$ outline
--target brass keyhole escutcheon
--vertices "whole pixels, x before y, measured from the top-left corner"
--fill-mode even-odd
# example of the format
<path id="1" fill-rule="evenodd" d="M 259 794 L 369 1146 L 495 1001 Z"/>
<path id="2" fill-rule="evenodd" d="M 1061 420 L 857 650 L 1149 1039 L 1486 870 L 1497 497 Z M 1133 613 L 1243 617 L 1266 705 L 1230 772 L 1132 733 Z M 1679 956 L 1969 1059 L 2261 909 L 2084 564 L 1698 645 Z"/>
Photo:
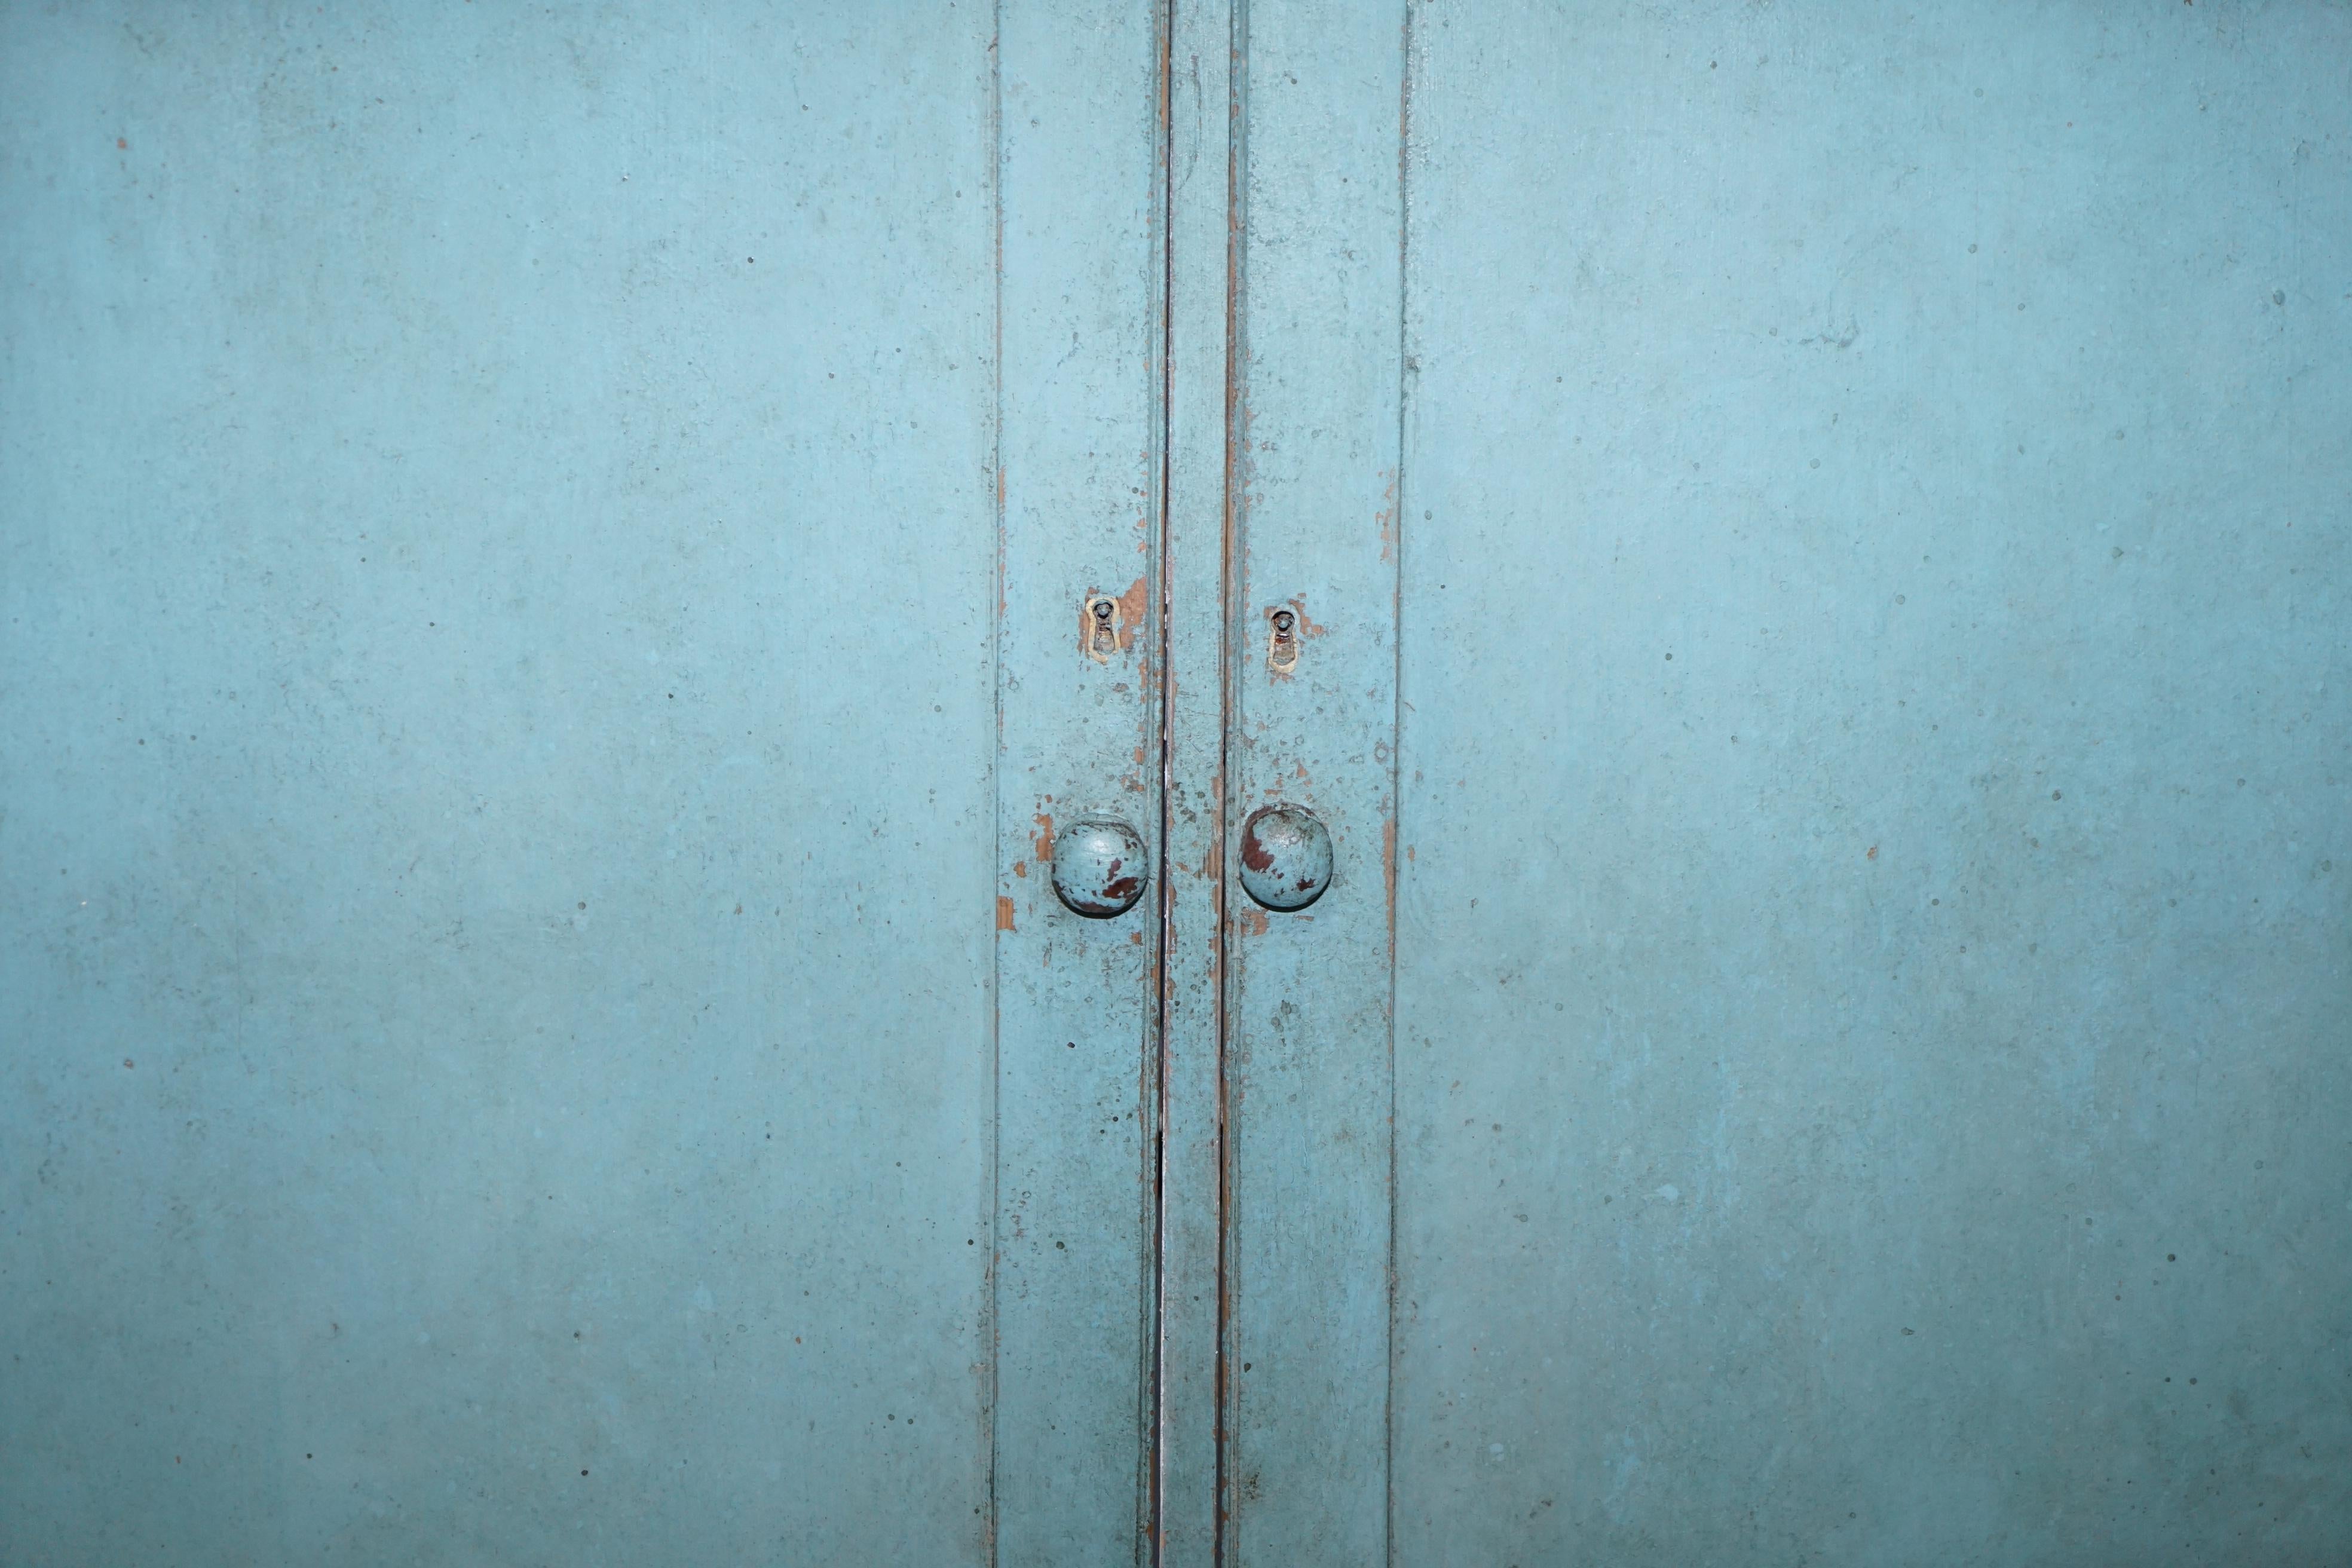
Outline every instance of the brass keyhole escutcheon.
<path id="1" fill-rule="evenodd" d="M 1093 594 L 1087 597 L 1083 608 L 1081 632 L 1082 647 L 1087 657 L 1097 663 L 1108 663 L 1119 648 L 1118 636 L 1126 617 L 1118 600 L 1108 595 Z"/>
<path id="2" fill-rule="evenodd" d="M 1277 607 L 1269 613 L 1268 662 L 1271 668 L 1286 674 L 1295 668 L 1298 656 L 1297 616 L 1294 608 Z"/>

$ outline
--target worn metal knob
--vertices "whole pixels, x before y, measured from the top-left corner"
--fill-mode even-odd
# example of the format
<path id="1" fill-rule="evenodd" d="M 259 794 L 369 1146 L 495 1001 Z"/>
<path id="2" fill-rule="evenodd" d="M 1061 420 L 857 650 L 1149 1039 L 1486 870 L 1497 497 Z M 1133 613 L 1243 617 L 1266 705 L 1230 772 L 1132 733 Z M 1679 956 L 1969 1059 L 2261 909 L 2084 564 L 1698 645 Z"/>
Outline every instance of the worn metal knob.
<path id="1" fill-rule="evenodd" d="M 1123 821 L 1107 817 L 1080 819 L 1057 832 L 1053 847 L 1052 882 L 1064 905 L 1084 917 L 1100 919 L 1117 916 L 1135 905 L 1149 880 L 1148 853 L 1139 833 Z"/>
<path id="2" fill-rule="evenodd" d="M 1328 832 L 1316 816 L 1300 806 L 1279 805 L 1260 808 L 1244 822 L 1239 844 L 1240 879 L 1244 889 L 1258 904 L 1278 910 L 1296 910 L 1313 903 L 1329 884 L 1332 873 L 1332 852 Z"/>

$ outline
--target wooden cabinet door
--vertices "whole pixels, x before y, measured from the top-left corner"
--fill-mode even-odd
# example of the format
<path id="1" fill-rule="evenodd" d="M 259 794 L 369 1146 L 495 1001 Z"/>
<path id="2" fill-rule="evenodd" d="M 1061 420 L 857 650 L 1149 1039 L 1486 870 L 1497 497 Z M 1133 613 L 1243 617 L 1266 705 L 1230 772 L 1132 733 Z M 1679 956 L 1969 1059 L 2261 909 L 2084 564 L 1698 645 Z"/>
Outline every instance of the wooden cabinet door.
<path id="1" fill-rule="evenodd" d="M 2325 1563 L 2351 1552 L 2352 1098 L 2346 495 L 2352 470 L 2352 29 L 2340 8 L 1429 4 L 1250 5 L 1241 27 L 1234 797 L 1323 812 L 1339 854 L 1329 893 L 1292 914 L 1237 904 L 1230 973 L 1226 1562 L 1256 1564 Z M 1293 670 L 1271 668 L 1263 626 L 1285 605 L 1308 630 Z"/>
<path id="2" fill-rule="evenodd" d="M 1866 6 L 1003 3 L 993 6 L 324 13 L 83 7 L 1 20 L 0 747 L 0 1542 L 10 1561 L 1405 1563 L 2333 1560 L 2349 1540 L 2347 1342 L 2345 591 L 2352 31 L 2323 7 L 1890 16 Z"/>
<path id="3" fill-rule="evenodd" d="M 1158 827 L 1156 537 L 1162 355 L 1161 37 L 1148 9 L 1007 2 L 919 6 L 13 6 L 0 21 L 0 879 L 1 1558 L 13 1563 L 1106 1563 L 1134 1560 L 1149 1509 L 1156 918 L 1080 919 L 1046 890 L 1054 824 L 1094 813 Z M 1114 604 L 1110 647 L 1080 642 L 1087 604 Z"/>

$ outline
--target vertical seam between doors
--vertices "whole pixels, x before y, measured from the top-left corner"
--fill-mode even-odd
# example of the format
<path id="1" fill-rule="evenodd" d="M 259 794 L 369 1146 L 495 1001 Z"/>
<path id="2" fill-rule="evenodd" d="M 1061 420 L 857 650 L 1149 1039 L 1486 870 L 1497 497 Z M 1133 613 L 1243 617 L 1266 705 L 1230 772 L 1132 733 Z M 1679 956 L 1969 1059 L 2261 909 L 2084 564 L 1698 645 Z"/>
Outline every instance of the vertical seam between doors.
<path id="1" fill-rule="evenodd" d="M 989 105 L 993 275 L 992 462 L 996 547 L 992 588 L 995 606 L 991 669 L 995 742 L 991 764 L 994 834 L 991 868 L 991 893 L 1003 882 L 1004 717 L 1003 683 L 1006 585 L 1003 333 L 1004 224 L 1004 166 L 1002 62 L 1003 0 L 995 0 L 989 47 Z M 985 1261 L 987 1384 L 984 1559 L 991 1568 L 996 1568 L 999 1529 L 997 1488 L 998 1424 L 1001 1368 L 1001 1236 L 999 1227 L 1002 1091 L 1002 938 L 992 921 L 989 1025 L 990 1095 L 986 1155 L 986 1204 L 990 1244 Z"/>

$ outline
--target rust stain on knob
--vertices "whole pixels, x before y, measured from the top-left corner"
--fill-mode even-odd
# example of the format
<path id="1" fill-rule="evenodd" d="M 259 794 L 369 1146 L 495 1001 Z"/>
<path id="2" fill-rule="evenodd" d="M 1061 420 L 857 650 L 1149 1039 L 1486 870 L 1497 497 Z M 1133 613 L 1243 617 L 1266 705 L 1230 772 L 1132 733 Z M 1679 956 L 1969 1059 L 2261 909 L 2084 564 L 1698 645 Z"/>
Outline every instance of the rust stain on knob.
<path id="1" fill-rule="evenodd" d="M 1064 826 L 1055 837 L 1052 854 L 1052 882 L 1063 903 L 1076 913 L 1093 919 L 1108 919 L 1124 912 L 1137 902 L 1149 882 L 1148 851 L 1139 834 L 1124 821 L 1105 817 L 1082 819 Z"/>
<path id="2" fill-rule="evenodd" d="M 1258 904 L 1278 910 L 1296 910 L 1312 904 L 1328 886 L 1332 876 L 1332 853 L 1328 832 L 1312 813 L 1296 805 L 1279 805 L 1259 808 L 1244 822 L 1238 845 L 1243 888 Z"/>

